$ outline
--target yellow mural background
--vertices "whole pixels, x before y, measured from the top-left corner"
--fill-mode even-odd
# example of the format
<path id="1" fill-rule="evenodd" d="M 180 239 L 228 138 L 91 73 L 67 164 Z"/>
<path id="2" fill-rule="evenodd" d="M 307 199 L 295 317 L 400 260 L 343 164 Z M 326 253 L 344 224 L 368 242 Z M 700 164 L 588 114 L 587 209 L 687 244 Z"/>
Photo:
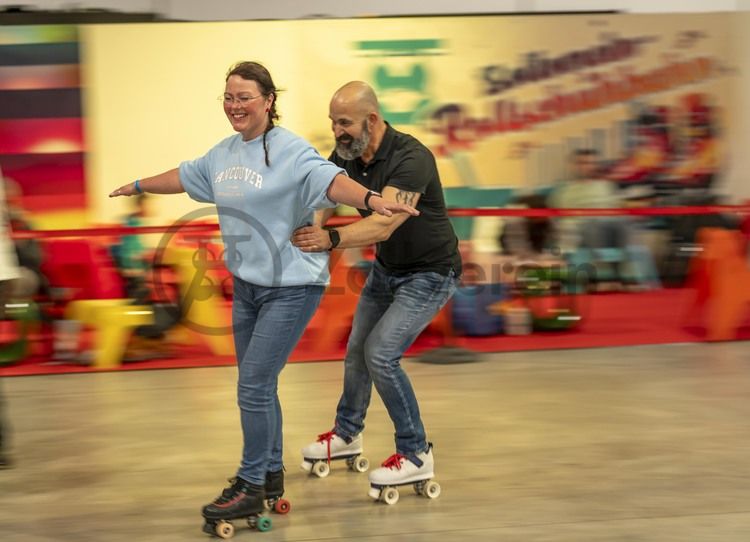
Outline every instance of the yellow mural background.
<path id="1" fill-rule="evenodd" d="M 81 28 L 85 93 L 86 136 L 90 146 L 87 163 L 88 195 L 95 222 L 113 222 L 127 210 L 127 201 L 107 199 L 106 194 L 120 184 L 175 167 L 182 161 L 199 156 L 232 132 L 218 101 L 228 66 L 239 60 L 258 60 L 268 67 L 278 87 L 284 89 L 278 98 L 282 125 L 310 140 L 325 156 L 330 152 L 332 138 L 327 116 L 329 96 L 342 84 L 355 78 L 372 82 L 377 65 L 386 66 L 390 74 L 406 74 L 419 62 L 426 75 L 424 90 L 434 107 L 459 102 L 476 116 L 486 115 L 493 98 L 484 97 L 480 71 L 486 65 L 520 66 L 522 54 L 543 50 L 551 57 L 601 44 L 604 34 L 627 38 L 650 36 L 656 40 L 643 46 L 640 56 L 595 68 L 606 73 L 629 67 L 640 72 L 652 70 L 671 58 L 714 57 L 730 69 L 740 53 L 733 49 L 729 13 L 686 15 L 541 16 L 529 17 L 487 16 L 153 24 L 94 25 Z M 473 169 L 472 183 L 520 188 L 535 183 L 526 159 L 514 157 L 519 144 L 553 145 L 597 127 L 606 128 L 630 115 L 628 104 L 616 104 L 594 111 L 580 113 L 521 132 L 498 134 L 477 140 L 471 149 L 460 155 Z M 687 92 L 707 92 L 720 104 L 720 126 L 729 131 L 738 94 L 731 89 L 736 76 L 729 72 L 708 80 L 638 98 L 644 102 L 669 103 Z M 439 40 L 441 47 L 431 55 L 375 57 L 356 48 L 356 43 L 372 40 L 422 40 Z M 568 92 L 581 87 L 581 73 L 572 73 L 520 86 L 502 95 L 525 103 L 545 96 L 552 84 Z M 186 197 L 157 198 L 156 215 L 163 220 L 174 219 L 198 206 Z M 467 176 L 449 156 L 438 159 L 444 186 L 465 185 Z M 436 148 L 443 139 L 428 129 L 428 123 L 397 126 Z M 686 31 L 699 31 L 702 36 L 688 49 L 675 49 L 676 39 Z M 405 107 L 414 95 L 388 94 L 389 106 Z"/>

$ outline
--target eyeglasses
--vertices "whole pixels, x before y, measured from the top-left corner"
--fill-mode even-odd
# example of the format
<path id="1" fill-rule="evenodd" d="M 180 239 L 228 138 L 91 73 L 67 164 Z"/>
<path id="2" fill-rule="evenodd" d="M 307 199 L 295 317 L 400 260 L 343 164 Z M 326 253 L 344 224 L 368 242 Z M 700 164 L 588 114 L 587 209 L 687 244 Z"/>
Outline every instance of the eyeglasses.
<path id="1" fill-rule="evenodd" d="M 236 102 L 242 105 L 247 105 L 252 101 L 262 96 L 262 94 L 254 96 L 246 95 L 242 95 L 235 97 L 229 94 L 225 94 L 218 97 L 218 100 L 223 102 L 224 105 L 231 105 Z"/>

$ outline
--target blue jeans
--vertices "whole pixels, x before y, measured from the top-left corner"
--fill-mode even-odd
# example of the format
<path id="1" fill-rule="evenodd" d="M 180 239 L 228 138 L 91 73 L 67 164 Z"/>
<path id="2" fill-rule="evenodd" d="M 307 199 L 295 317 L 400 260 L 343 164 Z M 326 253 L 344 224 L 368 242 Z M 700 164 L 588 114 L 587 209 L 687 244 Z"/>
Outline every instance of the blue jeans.
<path id="1" fill-rule="evenodd" d="M 320 285 L 310 285 L 279 287 L 266 287 L 254 285 L 235 277 L 232 314 L 235 348 L 239 371 L 237 395 L 244 441 L 242 459 L 237 475 L 253 484 L 264 485 L 267 471 L 279 471 L 283 466 L 282 413 L 277 391 L 278 376 L 286 363 L 287 358 L 297 344 L 319 303 L 325 288 Z"/>
<path id="2" fill-rule="evenodd" d="M 345 360 L 344 389 L 337 408 L 335 431 L 341 438 L 348 439 L 362 432 L 373 384 L 382 399 L 395 427 L 396 452 L 411 458 L 427 450 L 428 446 L 416 397 L 410 382 L 400 363 L 403 354 L 455 292 L 457 281 L 454 271 L 448 277 L 431 271 L 402 276 L 392 276 L 376 261 L 362 291 L 354 318 Z"/>

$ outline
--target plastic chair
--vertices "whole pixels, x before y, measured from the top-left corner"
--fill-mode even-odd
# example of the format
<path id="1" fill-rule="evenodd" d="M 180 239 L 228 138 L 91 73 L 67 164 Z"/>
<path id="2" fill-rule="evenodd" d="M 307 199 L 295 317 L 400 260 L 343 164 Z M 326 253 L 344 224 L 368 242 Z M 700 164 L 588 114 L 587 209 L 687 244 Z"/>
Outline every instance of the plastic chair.
<path id="1" fill-rule="evenodd" d="M 95 299 L 91 300 L 75 300 L 68 304 L 65 313 L 66 319 L 75 320 L 94 329 L 95 333 L 93 366 L 102 369 L 118 367 L 121 363 L 129 338 L 136 327 L 153 324 L 153 312 L 150 307 L 141 305 L 131 305 L 127 299 Z"/>
<path id="2" fill-rule="evenodd" d="M 231 330 L 231 311 L 227 304 L 223 302 L 223 294 L 215 272 L 225 269 L 224 263 L 220 258 L 211 260 L 198 256 L 199 247 L 169 246 L 164 252 L 162 263 L 173 267 L 178 278 L 184 313 L 183 320 L 196 337 L 202 342 L 216 355 L 234 355 L 234 349 Z"/>
<path id="3" fill-rule="evenodd" d="M 45 257 L 41 272 L 47 277 L 51 289 L 61 289 L 68 292 L 67 299 L 121 299 L 126 296 L 123 282 L 117 271 L 114 260 L 106 247 L 86 239 L 46 240 L 43 246 Z"/>

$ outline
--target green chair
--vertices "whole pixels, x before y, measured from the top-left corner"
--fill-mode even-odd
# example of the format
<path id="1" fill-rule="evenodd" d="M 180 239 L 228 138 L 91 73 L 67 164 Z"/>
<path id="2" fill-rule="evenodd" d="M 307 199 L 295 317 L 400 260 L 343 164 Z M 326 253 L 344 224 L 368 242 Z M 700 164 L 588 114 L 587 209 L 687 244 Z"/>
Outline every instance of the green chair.
<path id="1" fill-rule="evenodd" d="M 453 208 L 468 208 L 472 207 L 472 187 L 446 187 L 444 191 L 446 206 L 449 210 Z M 451 217 L 450 219 L 459 240 L 464 241 L 471 239 L 473 221 L 473 217 Z"/>
<path id="2" fill-rule="evenodd" d="M 506 206 L 513 196 L 513 188 L 489 187 L 476 187 L 463 186 L 459 187 L 444 187 L 444 194 L 447 208 L 497 208 Z M 471 240 L 475 217 L 450 217 L 459 240 Z"/>
<path id="3" fill-rule="evenodd" d="M 34 303 L 28 302 L 19 302 L 17 303 L 8 303 L 5 307 L 5 318 L 9 320 L 15 320 L 19 322 L 19 335 L 15 340 L 7 344 L 0 346 L 0 366 L 8 365 L 19 361 L 27 356 L 29 348 L 29 332 L 33 323 L 38 322 L 40 318 L 38 308 Z"/>

